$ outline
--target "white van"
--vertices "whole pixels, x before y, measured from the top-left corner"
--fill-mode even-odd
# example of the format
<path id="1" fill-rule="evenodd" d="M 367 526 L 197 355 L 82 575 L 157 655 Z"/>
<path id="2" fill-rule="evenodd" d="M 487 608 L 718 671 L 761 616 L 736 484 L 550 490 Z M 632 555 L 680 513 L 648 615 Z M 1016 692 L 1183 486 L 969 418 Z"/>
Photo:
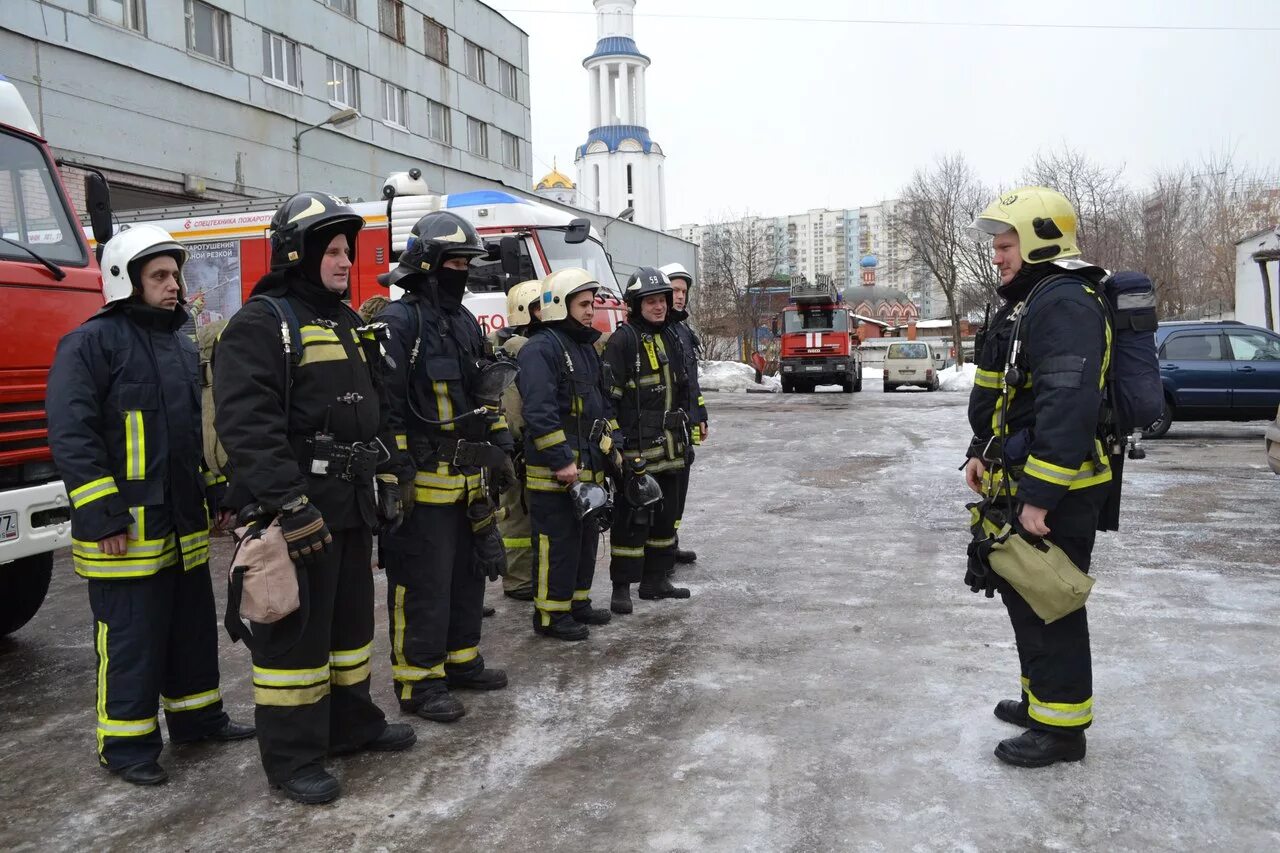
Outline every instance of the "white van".
<path id="1" fill-rule="evenodd" d="M 891 343 L 886 352 L 883 370 L 883 391 L 889 392 L 905 385 L 915 385 L 923 387 L 930 391 L 938 391 L 940 386 L 938 371 L 934 366 L 933 355 L 929 346 L 925 341 Z"/>

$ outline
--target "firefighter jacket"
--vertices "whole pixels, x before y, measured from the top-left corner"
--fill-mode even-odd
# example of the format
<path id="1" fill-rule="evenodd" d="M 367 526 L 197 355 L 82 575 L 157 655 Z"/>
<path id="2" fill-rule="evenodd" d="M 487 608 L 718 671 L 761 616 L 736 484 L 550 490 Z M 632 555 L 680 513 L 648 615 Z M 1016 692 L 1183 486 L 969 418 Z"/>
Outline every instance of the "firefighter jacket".
<path id="1" fill-rule="evenodd" d="M 179 330 L 189 318 L 183 309 L 161 310 L 130 302 L 110 304 L 60 341 L 49 376 L 48 431 L 52 453 L 72 505 L 72 554 L 75 571 L 84 577 L 110 579 L 145 577 L 177 563 L 188 569 L 207 563 L 209 522 L 205 491 L 213 482 L 204 472 L 197 352 L 193 341 Z M 98 540 L 127 532 L 127 553 L 114 557 L 99 551 Z"/>
<path id="2" fill-rule="evenodd" d="M 502 393 L 501 410 L 517 452 L 522 452 L 524 424 L 521 398 L 517 382 L 512 384 Z M 518 361 L 518 353 L 528 341 L 523 329 L 504 328 L 493 332 L 488 336 L 488 342 L 494 352 L 501 352 L 506 358 Z"/>
<path id="3" fill-rule="evenodd" d="M 646 459 L 648 472 L 654 474 L 684 468 L 688 436 L 688 414 L 683 410 L 689 398 L 687 381 L 682 381 L 684 359 L 679 341 L 670 329 L 656 327 L 641 318 L 632 317 L 612 334 L 602 357 L 611 374 L 609 392 L 624 439 L 624 451 L 630 454 L 638 453 Z"/>
<path id="4" fill-rule="evenodd" d="M 992 460 L 999 461 L 1001 447 L 1011 475 L 1010 488 L 1021 502 L 1051 511 L 1067 493 L 1110 483 L 1113 474 L 1099 428 L 1111 347 L 1111 327 L 1093 274 L 1083 271 L 1069 273 L 1051 264 L 1001 290 L 1007 301 L 984 330 L 977 353 L 975 383 L 969 402 L 969 420 L 975 436 L 968 455 L 988 457 L 987 485 L 1004 491 L 1001 472 L 992 470 Z M 1006 376 L 1006 365 L 1019 316 L 1021 320 L 1019 355 L 1014 363 L 1021 375 Z M 1028 302 L 1035 285 L 1056 274 L 1054 280 L 1045 282 Z"/>
<path id="5" fill-rule="evenodd" d="M 525 452 L 529 491 L 564 492 L 569 486 L 558 481 L 554 472 L 576 462 L 580 470 L 580 480 L 601 483 L 605 480 L 606 454 L 621 437 L 604 385 L 601 361 L 593 346 L 600 333 L 567 320 L 537 327 L 519 353 L 518 385 L 523 402 Z"/>
<path id="6" fill-rule="evenodd" d="M 469 310 L 459 304 L 441 303 L 433 292 L 424 293 L 414 290 L 387 306 L 376 319 L 389 325 L 390 339 L 387 344 L 387 388 L 392 428 L 397 446 L 408 451 L 415 467 L 415 496 L 418 503 L 442 505 L 476 501 L 483 497 L 481 469 L 473 466 L 459 468 L 452 464 L 456 441 L 492 443 L 510 454 L 513 444 L 505 418 L 468 417 L 438 426 L 425 421 L 447 421 L 478 408 L 479 403 L 470 392 L 483 364 L 488 360 L 486 342 L 479 324 Z"/>
<path id="7" fill-rule="evenodd" d="M 398 460 L 387 419 L 387 407 L 380 389 L 375 348 L 362 338 L 360 318 L 335 295 L 293 271 L 268 273 L 252 292 L 286 300 L 299 325 L 300 352 L 292 354 L 288 412 L 284 408 L 286 357 L 280 320 L 267 302 L 251 299 L 233 316 L 222 334 L 214 355 L 215 424 L 231 465 L 231 504 L 236 508 L 256 502 L 273 511 L 304 494 L 318 508 L 331 530 L 373 526 L 376 520 L 372 476 L 343 476 L 343 464 L 331 462 L 327 473 L 315 473 L 316 435 L 331 436 L 332 442 L 345 448 L 359 445 L 377 450 L 377 471 L 393 471 Z"/>
<path id="8" fill-rule="evenodd" d="M 696 425 L 708 422 L 708 415 L 698 376 L 698 363 L 701 344 L 696 334 L 688 322 L 688 312 L 678 311 L 675 315 L 675 321 L 669 327 L 670 332 L 678 339 L 682 353 L 682 366 L 688 389 L 688 400 L 684 407 L 689 414 L 691 424 Z M 692 435 L 696 444 L 701 442 L 700 432 L 695 430 Z"/>

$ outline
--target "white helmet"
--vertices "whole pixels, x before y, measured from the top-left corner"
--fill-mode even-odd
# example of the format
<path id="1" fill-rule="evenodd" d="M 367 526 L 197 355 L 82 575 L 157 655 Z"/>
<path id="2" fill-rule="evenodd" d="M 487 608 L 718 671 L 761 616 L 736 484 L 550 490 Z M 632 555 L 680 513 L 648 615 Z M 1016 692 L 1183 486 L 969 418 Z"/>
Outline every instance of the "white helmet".
<path id="1" fill-rule="evenodd" d="M 662 273 L 666 275 L 669 280 L 679 277 L 685 279 L 688 285 L 692 287 L 693 281 L 693 277 L 681 263 L 670 263 L 659 268 Z"/>
<path id="2" fill-rule="evenodd" d="M 565 319 L 569 317 L 568 307 L 569 298 L 574 295 L 588 290 L 594 292 L 598 291 L 601 285 L 598 280 L 587 271 L 580 268 L 566 268 L 552 273 L 542 280 L 542 303 L 541 322 L 548 323 Z"/>
<path id="3" fill-rule="evenodd" d="M 101 260 L 104 302 L 108 304 L 127 299 L 134 293 L 135 285 L 132 275 L 140 271 L 133 265 L 157 255 L 167 254 L 173 256 L 179 266 L 178 279 L 180 290 L 179 301 L 185 301 L 186 289 L 181 270 L 187 257 L 187 252 L 167 231 L 155 225 L 143 224 L 120 231 L 105 244 Z"/>
<path id="4" fill-rule="evenodd" d="M 533 321 L 530 309 L 531 304 L 539 302 L 541 298 L 542 286 L 542 280 L 533 279 L 517 284 L 507 292 L 507 325 L 513 327 L 526 327 Z"/>

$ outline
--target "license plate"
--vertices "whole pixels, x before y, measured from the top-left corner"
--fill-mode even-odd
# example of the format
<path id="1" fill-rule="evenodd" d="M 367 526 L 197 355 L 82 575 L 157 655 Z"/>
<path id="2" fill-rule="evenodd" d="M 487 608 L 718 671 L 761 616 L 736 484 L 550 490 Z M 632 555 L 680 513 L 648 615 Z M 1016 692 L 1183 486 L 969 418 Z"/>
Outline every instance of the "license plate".
<path id="1" fill-rule="evenodd" d="M 916 371 L 913 369 L 900 369 L 900 374 L 914 374 Z"/>
<path id="2" fill-rule="evenodd" d="M 823 368 L 820 366 L 814 366 L 805 366 L 804 370 L 811 372 L 820 372 Z"/>
<path id="3" fill-rule="evenodd" d="M 0 542 L 10 541 L 18 538 L 19 534 L 18 515 L 16 511 L 0 513 Z"/>

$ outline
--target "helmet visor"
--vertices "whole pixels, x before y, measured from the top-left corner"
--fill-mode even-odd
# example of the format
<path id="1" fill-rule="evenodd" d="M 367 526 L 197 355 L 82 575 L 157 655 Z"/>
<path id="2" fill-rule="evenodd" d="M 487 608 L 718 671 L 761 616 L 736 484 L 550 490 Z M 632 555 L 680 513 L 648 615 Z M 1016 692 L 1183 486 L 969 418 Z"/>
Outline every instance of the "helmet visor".
<path id="1" fill-rule="evenodd" d="M 1014 229 L 1013 225 L 1005 221 L 979 216 L 968 227 L 969 234 L 975 241 L 986 241 Z"/>

